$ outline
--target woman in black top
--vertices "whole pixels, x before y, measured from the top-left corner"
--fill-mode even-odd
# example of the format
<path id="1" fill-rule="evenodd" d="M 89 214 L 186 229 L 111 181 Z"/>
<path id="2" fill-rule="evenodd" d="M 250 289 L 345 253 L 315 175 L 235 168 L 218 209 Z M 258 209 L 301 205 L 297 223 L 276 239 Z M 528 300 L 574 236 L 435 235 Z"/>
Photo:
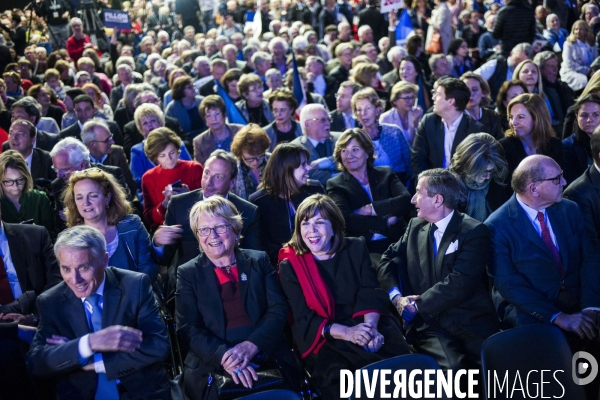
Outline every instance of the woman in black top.
<path id="1" fill-rule="evenodd" d="M 482 124 L 485 128 L 481 131 L 488 133 L 498 140 L 504 137 L 504 131 L 502 127 L 501 117 L 492 110 L 486 107 L 491 103 L 491 90 L 486 80 L 480 75 L 471 72 L 467 72 L 461 76 L 461 80 L 465 83 L 471 92 L 471 96 L 466 108 L 466 110 L 472 118 Z"/>
<path id="2" fill-rule="evenodd" d="M 324 189 L 318 181 L 308 180 L 308 172 L 310 168 L 308 162 L 310 154 L 302 145 L 288 143 L 278 145 L 271 155 L 264 171 L 263 180 L 258 191 L 249 196 L 249 201 L 258 206 L 260 213 L 260 221 L 262 246 L 269 256 L 273 265 L 277 264 L 278 252 L 291 237 L 294 229 L 294 219 L 297 208 L 304 199 L 315 193 L 324 193 Z"/>

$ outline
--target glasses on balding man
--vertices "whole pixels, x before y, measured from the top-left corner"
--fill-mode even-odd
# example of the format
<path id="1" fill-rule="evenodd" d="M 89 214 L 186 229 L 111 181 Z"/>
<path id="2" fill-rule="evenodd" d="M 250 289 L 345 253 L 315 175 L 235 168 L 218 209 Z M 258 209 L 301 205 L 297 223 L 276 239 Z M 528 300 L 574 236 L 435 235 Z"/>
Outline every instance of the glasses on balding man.
<path id="1" fill-rule="evenodd" d="M 556 185 L 560 185 L 561 182 L 563 177 L 563 171 L 561 170 L 560 174 L 555 177 L 542 179 L 536 180 L 532 182 L 541 182 L 550 181 L 554 184 Z"/>

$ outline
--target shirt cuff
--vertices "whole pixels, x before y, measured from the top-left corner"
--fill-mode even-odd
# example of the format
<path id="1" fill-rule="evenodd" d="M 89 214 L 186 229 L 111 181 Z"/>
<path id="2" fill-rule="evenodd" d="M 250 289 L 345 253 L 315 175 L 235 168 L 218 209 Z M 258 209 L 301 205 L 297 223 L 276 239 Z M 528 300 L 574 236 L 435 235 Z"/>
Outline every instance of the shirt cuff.
<path id="1" fill-rule="evenodd" d="M 87 359 L 93 355 L 94 355 L 94 353 L 91 349 L 89 342 L 89 334 L 87 334 L 80 339 L 78 344 L 78 348 L 79 354 L 83 359 Z"/>
<path id="2" fill-rule="evenodd" d="M 388 291 L 388 294 L 391 302 L 396 296 L 401 296 L 401 293 L 397 287 L 394 287 Z"/>
<path id="3" fill-rule="evenodd" d="M 555 314 L 551 317 L 550 322 L 550 323 L 554 323 L 555 319 L 562 313 L 560 312 Z"/>
<path id="4" fill-rule="evenodd" d="M 156 255 L 160 258 L 164 255 L 165 248 L 164 244 L 163 246 L 156 246 L 154 242 L 154 240 L 152 240 L 152 246 Z"/>
<path id="5" fill-rule="evenodd" d="M 588 310 L 600 312 L 600 308 L 598 307 L 589 307 L 585 308 L 581 311 L 585 311 Z"/>

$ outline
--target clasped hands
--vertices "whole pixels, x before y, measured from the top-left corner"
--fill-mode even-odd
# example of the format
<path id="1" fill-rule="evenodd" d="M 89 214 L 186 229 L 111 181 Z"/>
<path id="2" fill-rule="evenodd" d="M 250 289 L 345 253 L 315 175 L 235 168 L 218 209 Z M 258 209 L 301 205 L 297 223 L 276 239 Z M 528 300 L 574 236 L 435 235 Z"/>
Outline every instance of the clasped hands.
<path id="1" fill-rule="evenodd" d="M 363 347 L 365 351 L 373 353 L 378 351 L 384 345 L 384 337 L 378 332 L 377 327 L 370 323 L 365 322 L 351 327 L 345 327 L 343 338 L 345 340 Z"/>
<path id="2" fill-rule="evenodd" d="M 561 313 L 554 319 L 553 323 L 560 327 L 562 330 L 573 332 L 578 335 L 582 339 L 594 339 L 598 334 L 598 329 L 597 322 L 598 312 L 594 310 L 584 310 L 580 312 L 571 314 Z"/>
<path id="3" fill-rule="evenodd" d="M 229 373 L 236 384 L 241 384 L 247 388 L 252 388 L 253 382 L 258 380 L 258 376 L 256 372 L 257 365 L 251 363 L 252 358 L 257 354 L 259 350 L 257 346 L 248 341 L 244 341 L 226 351 L 221 362 L 223 369 Z"/>

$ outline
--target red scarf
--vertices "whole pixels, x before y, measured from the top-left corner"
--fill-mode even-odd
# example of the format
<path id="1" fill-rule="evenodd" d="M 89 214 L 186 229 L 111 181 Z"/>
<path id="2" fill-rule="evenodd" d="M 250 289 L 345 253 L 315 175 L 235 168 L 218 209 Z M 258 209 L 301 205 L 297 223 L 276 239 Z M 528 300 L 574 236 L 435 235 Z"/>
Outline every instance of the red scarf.
<path id="1" fill-rule="evenodd" d="M 287 259 L 290 263 L 295 272 L 304 295 L 308 307 L 313 310 L 321 317 L 325 319 L 319 328 L 317 335 L 309 348 L 302 354 L 302 358 L 306 358 L 311 353 L 317 354 L 321 348 L 325 343 L 325 339 L 321 335 L 322 330 L 325 325 L 334 319 L 335 309 L 334 301 L 330 291 L 321 276 L 315 261 L 311 253 L 298 256 L 293 248 L 286 246 L 279 251 L 278 260 L 280 262 Z"/>

